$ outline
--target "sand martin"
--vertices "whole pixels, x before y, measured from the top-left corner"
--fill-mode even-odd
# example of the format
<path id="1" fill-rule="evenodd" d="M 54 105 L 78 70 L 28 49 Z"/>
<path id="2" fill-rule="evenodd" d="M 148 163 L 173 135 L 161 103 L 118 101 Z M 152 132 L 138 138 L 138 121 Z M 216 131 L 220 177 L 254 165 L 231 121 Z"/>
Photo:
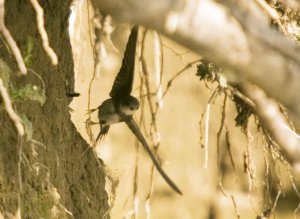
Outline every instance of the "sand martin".
<path id="1" fill-rule="evenodd" d="M 138 110 L 139 106 L 139 100 L 131 95 L 133 84 L 134 75 L 135 59 L 136 49 L 138 34 L 138 26 L 133 26 L 132 30 L 127 43 L 126 48 L 122 62 L 122 65 L 115 79 L 112 89 L 110 93 L 110 98 L 104 101 L 98 108 L 98 114 L 100 126 L 100 132 L 97 137 L 95 141 L 101 140 L 108 132 L 111 125 L 116 123 L 125 122 L 134 134 L 142 144 L 145 150 L 146 150 L 158 171 L 173 190 L 180 194 L 182 194 L 179 188 L 175 184 L 167 175 L 160 166 L 159 162 L 148 145 L 133 117 L 134 112 Z"/>

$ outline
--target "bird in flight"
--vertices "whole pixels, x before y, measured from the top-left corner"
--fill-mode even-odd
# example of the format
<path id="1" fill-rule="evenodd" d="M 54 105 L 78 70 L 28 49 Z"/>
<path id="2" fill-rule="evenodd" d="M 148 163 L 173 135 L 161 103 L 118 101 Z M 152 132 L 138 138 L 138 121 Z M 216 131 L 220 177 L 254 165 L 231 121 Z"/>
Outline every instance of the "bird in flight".
<path id="1" fill-rule="evenodd" d="M 122 65 L 116 77 L 110 93 L 110 98 L 104 101 L 98 108 L 98 114 L 100 126 L 100 131 L 96 139 L 97 142 L 102 139 L 108 132 L 111 125 L 116 123 L 125 122 L 129 128 L 138 139 L 141 143 L 149 155 L 155 166 L 158 171 L 171 188 L 178 193 L 183 194 L 180 190 L 172 180 L 168 176 L 161 167 L 159 162 L 148 145 L 133 117 L 134 112 L 138 110 L 139 106 L 139 100 L 131 95 L 133 84 L 134 75 L 135 57 L 138 34 L 138 26 L 133 26 L 132 30 L 127 43 L 126 48 L 122 62 Z"/>

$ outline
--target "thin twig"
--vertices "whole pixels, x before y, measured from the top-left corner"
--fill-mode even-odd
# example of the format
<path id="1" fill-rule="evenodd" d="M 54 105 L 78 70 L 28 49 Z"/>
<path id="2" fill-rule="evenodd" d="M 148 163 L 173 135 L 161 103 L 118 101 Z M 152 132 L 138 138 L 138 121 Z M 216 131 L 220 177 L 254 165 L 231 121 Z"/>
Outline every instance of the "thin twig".
<path id="1" fill-rule="evenodd" d="M 221 122 L 220 127 L 217 133 L 217 162 L 220 163 L 219 160 L 220 162 L 220 140 L 223 129 L 225 125 L 226 109 L 227 98 L 228 96 L 226 92 L 224 92 L 224 98 L 222 107 Z M 220 170 L 220 167 L 219 168 Z"/>
<path id="2" fill-rule="evenodd" d="M 152 123 L 155 124 L 155 112 L 154 107 L 151 100 L 151 95 L 148 95 L 149 94 L 151 94 L 150 83 L 149 79 L 149 75 L 147 66 L 146 61 L 144 55 L 145 41 L 147 30 L 145 30 L 145 32 L 143 34 L 141 51 L 140 62 L 142 67 L 142 71 L 144 74 L 145 78 L 145 82 L 147 93 L 147 99 L 148 101 L 151 114 L 152 118 Z M 156 128 L 155 126 L 155 130 L 156 132 Z"/>
<path id="3" fill-rule="evenodd" d="M 205 113 L 205 134 L 204 149 L 205 153 L 204 168 L 207 169 L 208 165 L 208 148 L 209 132 L 209 124 L 210 112 L 210 108 L 211 104 L 209 104 L 211 103 L 207 104 L 207 107 Z"/>
<path id="4" fill-rule="evenodd" d="M 152 138 L 152 142 L 154 143 L 154 152 L 156 156 L 159 146 L 159 139 L 155 142 L 153 138 L 152 128 L 153 126 L 154 132 L 156 135 L 158 132 L 156 125 L 156 112 L 153 105 L 151 97 L 151 91 L 150 86 L 149 75 L 146 62 L 144 55 L 145 47 L 145 42 L 147 31 L 148 30 L 145 30 L 142 35 L 141 49 L 140 58 L 141 69 L 143 73 L 145 86 L 146 87 L 147 97 L 147 101 L 150 109 L 151 117 L 151 121 L 150 134 Z M 154 175 L 154 163 L 151 168 L 150 177 L 150 189 L 146 197 L 145 207 L 147 212 L 147 217 L 150 217 L 150 206 L 146 206 L 147 203 L 150 203 L 151 194 L 153 189 Z"/>
<path id="5" fill-rule="evenodd" d="M 28 71 L 32 73 L 37 77 L 38 77 L 41 82 L 42 82 L 43 90 L 45 93 L 46 86 L 44 81 L 40 75 L 34 70 L 30 68 L 28 68 Z"/>
<path id="6" fill-rule="evenodd" d="M 290 119 L 287 111 L 285 107 L 279 102 L 277 102 L 277 103 L 279 107 L 280 112 L 282 113 L 285 119 L 288 124 L 288 125 L 293 131 L 297 131 L 296 130 L 293 123 Z"/>
<path id="7" fill-rule="evenodd" d="M 47 33 L 44 26 L 44 11 L 42 7 L 39 4 L 37 0 L 30 0 L 33 7 L 36 13 L 36 17 L 38 30 L 40 34 L 42 40 L 42 44 L 45 51 L 50 58 L 53 65 L 57 65 L 58 63 L 58 58 L 56 54 L 53 49 L 49 46 L 49 41 Z"/>
<path id="8" fill-rule="evenodd" d="M 168 49 L 172 52 L 182 60 L 183 57 L 181 56 L 183 56 L 190 53 L 190 50 L 185 50 L 187 51 L 183 52 L 180 53 L 176 51 L 171 47 L 165 44 L 163 44 L 163 48 L 164 47 Z"/>
<path id="9" fill-rule="evenodd" d="M 230 159 L 232 165 L 234 170 L 235 170 L 235 161 L 234 163 L 233 155 L 231 149 L 230 134 L 228 128 L 226 131 L 226 143 L 228 152 Z"/>
<path id="10" fill-rule="evenodd" d="M 135 147 L 136 151 L 135 162 L 134 170 L 133 183 L 133 195 L 132 193 L 133 199 L 133 214 L 134 218 L 137 218 L 139 213 L 139 206 L 138 187 L 138 181 L 139 177 L 138 172 L 138 167 L 140 152 L 139 141 L 136 137 Z M 145 101 L 143 97 L 141 100 L 141 108 L 139 122 L 139 127 L 141 127 L 144 122 Z M 144 78 L 142 74 L 142 72 L 140 72 L 140 75 L 141 85 L 139 89 L 140 95 L 143 95 L 144 87 Z M 137 50 L 140 51 L 140 50 L 141 49 Z"/>
<path id="11" fill-rule="evenodd" d="M 222 194 L 226 197 L 231 199 L 232 203 L 233 203 L 237 218 L 240 219 L 240 215 L 236 200 L 235 199 L 235 198 L 232 194 L 228 195 L 225 191 L 223 187 L 221 179 L 220 178 L 219 185 L 220 189 Z"/>
<path id="12" fill-rule="evenodd" d="M 162 85 L 163 77 L 164 59 L 164 50 L 162 44 L 163 46 L 163 42 L 161 37 L 158 33 L 158 37 L 160 46 L 159 45 L 160 49 L 160 72 L 161 70 L 160 75 L 160 82 L 159 86 L 161 86 Z"/>
<path id="13" fill-rule="evenodd" d="M 271 195 L 270 182 L 270 177 L 269 177 L 271 173 L 270 172 L 270 168 L 269 159 L 270 155 L 269 153 L 270 151 L 268 150 L 269 148 L 267 144 L 266 136 L 262 135 L 264 140 L 263 144 L 264 166 L 264 174 L 263 185 L 265 185 L 265 195 L 264 193 L 263 198 L 268 200 L 267 203 L 271 203 Z M 264 201 L 265 203 L 267 202 L 265 201 Z"/>
<path id="14" fill-rule="evenodd" d="M 213 102 L 217 95 L 219 91 L 219 88 L 218 88 L 214 90 L 214 91 L 210 97 L 208 101 L 208 103 L 205 112 L 204 111 L 205 117 L 205 127 L 204 125 L 205 131 L 205 136 L 204 145 L 205 155 L 204 168 L 207 169 L 208 165 L 208 150 L 209 132 L 209 125 L 210 111 L 211 103 Z"/>
<path id="15" fill-rule="evenodd" d="M 3 35 L 9 46 L 12 51 L 13 55 L 14 55 L 18 65 L 21 74 L 25 75 L 27 72 L 27 70 L 23 59 L 19 48 L 18 47 L 15 41 L 11 35 L 9 31 L 5 25 L 5 8 L 4 3 L 5 5 L 5 0 L 0 0 L 0 31 Z"/>
<path id="16" fill-rule="evenodd" d="M 246 141 L 247 141 L 246 145 L 246 149 L 244 153 L 244 172 L 246 172 L 248 177 L 249 183 L 249 190 L 248 188 L 249 196 L 252 190 L 253 181 L 255 177 L 253 171 L 253 165 L 250 152 L 250 133 L 248 129 L 248 127 L 247 126 L 244 132 L 244 133 L 246 136 Z M 250 197 L 249 198 L 250 200 Z"/>
<path id="17" fill-rule="evenodd" d="M 91 21 L 90 12 L 90 0 L 87 0 L 87 6 L 88 24 L 89 42 L 93 49 L 93 55 L 94 61 L 93 70 L 93 74 L 89 84 L 88 91 L 88 117 L 87 121 L 91 121 L 91 94 L 92 86 L 96 76 L 97 57 L 96 47 L 93 40 L 92 35 Z M 87 122 L 86 125 L 87 123 L 86 127 L 87 133 L 89 137 L 90 142 L 92 143 L 92 147 L 95 148 L 96 144 L 95 139 L 92 132 L 91 128 Z"/>
<path id="18" fill-rule="evenodd" d="M 106 173 L 106 182 L 110 182 L 109 192 L 107 193 L 111 194 L 109 196 L 109 207 L 104 214 L 103 219 L 105 219 L 109 218 L 112 209 L 113 209 L 116 197 L 116 194 L 119 183 L 119 181 L 118 179 L 114 177 L 114 175 L 107 167 L 103 168 L 103 165 L 98 161 L 99 157 L 96 152 L 97 151 L 93 150 L 94 155 L 96 160 L 99 164 L 100 169 Z"/>
<path id="19" fill-rule="evenodd" d="M 157 89 L 156 96 L 157 101 L 157 105 L 160 109 L 161 108 L 163 107 L 162 92 L 161 80 L 162 76 L 163 62 L 163 57 L 161 43 L 159 36 L 157 32 L 152 32 L 153 34 L 153 47 L 154 55 L 153 53 L 154 59 L 154 69 L 155 81 Z"/>
<path id="20" fill-rule="evenodd" d="M 132 192 L 133 202 L 134 218 L 138 216 L 139 212 L 139 205 L 138 188 L 138 179 L 139 181 L 138 167 L 140 154 L 140 150 L 139 143 L 138 139 L 136 139 L 135 148 L 136 149 L 135 158 L 134 172 L 133 181 L 133 194 Z M 139 126 L 141 126 L 142 121 L 143 123 L 142 117 L 143 119 L 143 113 L 142 111 L 140 118 Z M 143 103 L 141 105 L 144 109 L 144 103 Z"/>
<path id="21" fill-rule="evenodd" d="M 276 169 L 276 161 L 281 160 L 281 161 L 284 160 L 279 157 L 281 157 L 280 153 L 275 147 L 279 148 L 279 146 L 270 136 L 266 131 L 267 130 L 263 130 L 263 132 L 266 137 L 267 142 L 269 149 L 271 163 L 272 162 L 271 166 L 273 166 L 272 170 L 274 171 L 274 173 L 275 177 L 273 177 L 273 181 L 275 181 L 276 185 L 278 188 L 278 190 L 282 190 L 282 183 L 281 183 L 278 171 Z"/>
<path id="22" fill-rule="evenodd" d="M 279 198 L 280 197 L 282 192 L 280 191 L 282 190 L 278 190 L 277 193 L 276 197 L 271 210 L 270 214 L 272 214 L 274 212 L 278 202 Z"/>
<path id="23" fill-rule="evenodd" d="M 163 99 L 166 95 L 171 86 L 173 81 L 186 70 L 190 68 L 195 64 L 200 62 L 201 60 L 202 59 L 199 59 L 195 60 L 189 63 L 182 69 L 178 72 L 168 81 L 167 86 L 167 87 L 163 93 L 162 98 Z"/>
<path id="24" fill-rule="evenodd" d="M 294 176 L 291 174 L 290 169 L 291 168 L 287 167 L 290 180 L 292 184 L 294 190 L 297 195 L 298 199 L 300 200 L 300 194 L 295 182 L 294 181 Z M 297 218 L 296 213 L 297 215 L 297 213 L 300 208 L 300 201 L 299 202 L 297 207 L 294 211 L 294 218 Z"/>
<path id="25" fill-rule="evenodd" d="M 5 87 L 4 87 L 2 79 L 0 77 L 0 91 L 4 104 L 6 110 L 9 116 L 14 123 L 16 128 L 18 132 L 18 135 L 22 137 L 24 134 L 24 127 L 19 116 L 16 114 L 12 107 L 10 98 L 9 97 L 8 93 Z"/>

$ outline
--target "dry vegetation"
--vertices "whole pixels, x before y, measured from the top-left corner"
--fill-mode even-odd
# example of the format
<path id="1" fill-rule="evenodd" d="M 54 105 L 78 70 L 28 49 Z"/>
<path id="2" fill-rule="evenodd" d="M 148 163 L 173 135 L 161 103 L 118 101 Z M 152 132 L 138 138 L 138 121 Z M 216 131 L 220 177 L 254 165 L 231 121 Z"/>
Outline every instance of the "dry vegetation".
<path id="1" fill-rule="evenodd" d="M 95 12 L 88 0 L 72 4 L 72 10 L 70 31 L 75 67 L 75 91 L 83 94 L 70 104 L 72 119 L 80 133 L 104 161 L 107 175 L 107 189 L 110 199 L 110 212 L 112 218 L 239 218 L 293 218 L 297 216 L 300 205 L 300 194 L 298 189 L 296 165 L 299 159 L 294 157 L 295 145 L 299 145 L 299 137 L 283 105 L 269 98 L 259 87 L 247 82 L 239 83 L 228 80 L 224 71 L 215 64 L 148 29 L 141 28 L 135 76 L 134 95 L 141 98 L 141 107 L 136 117 L 141 129 L 156 152 L 164 168 L 183 190 L 184 196 L 179 196 L 173 193 L 156 173 L 148 158 L 140 148 L 139 144 L 123 124 L 115 125 L 105 140 L 97 146 L 94 138 L 100 127 L 90 125 L 90 121 L 97 121 L 96 116 L 90 113 L 90 109 L 96 108 L 107 97 L 121 61 L 122 52 L 127 40 L 128 25 L 112 21 L 111 16 L 102 16 L 96 8 Z M 268 2 L 257 0 L 262 12 L 267 14 L 271 25 L 291 40 L 299 41 L 299 9 L 281 1 Z M 17 115 L 12 107 L 10 94 L 3 81 L 0 77 L 0 90 L 4 107 L 15 126 L 20 138 L 25 134 L 29 135 L 27 123 Z M 27 69 L 18 47 L 6 27 L 4 20 L 4 0 L 0 1 L 0 30 L 18 64 L 21 74 L 27 74 Z M 47 33 L 44 28 L 43 11 L 36 0 L 30 1 L 36 13 L 38 30 L 41 36 L 43 47 L 53 65 L 57 65 L 57 56 L 49 45 Z M 49 182 L 55 206 L 61 210 L 65 217 L 73 213 L 60 203 L 60 197 L 53 185 Z M 18 147 L 18 175 L 19 195 L 23 193 L 21 174 L 23 147 Z M 15 213 L 16 217 L 21 218 L 21 197 L 18 197 L 18 209 Z M 40 78 L 43 84 L 47 83 Z"/>
<path id="2" fill-rule="evenodd" d="M 104 159 L 115 180 L 111 186 L 118 184 L 117 191 L 114 187 L 112 214 L 113 218 L 132 218 L 137 217 L 166 218 L 207 218 L 209 214 L 211 218 L 262 218 L 266 217 L 293 218 L 298 214 L 299 194 L 294 173 L 273 134 L 264 126 L 265 121 L 257 108 L 266 106 L 252 101 L 250 92 L 263 92 L 257 87 L 228 82 L 221 69 L 214 64 L 202 58 L 182 47 L 160 36 L 153 31 L 142 29 L 140 33 L 140 51 L 136 58 L 140 61 L 136 67 L 135 90 L 134 95 L 141 97 L 141 108 L 137 118 L 143 131 L 163 162 L 169 164 L 163 166 L 181 187 L 184 193 L 183 197 L 175 196 L 153 170 L 149 160 L 139 148 L 138 143 L 124 125 L 115 125 L 108 136 L 97 148 L 100 157 Z M 83 96 L 72 103 L 75 110 L 72 118 L 84 137 L 93 143 L 93 137 L 98 131 L 98 127 L 92 127 L 87 134 L 83 124 L 84 119 L 82 116 L 87 108 L 75 108 L 88 103 L 89 108 L 95 108 L 107 97 L 114 78 L 118 70 L 123 52 L 129 27 L 122 24 L 115 24 L 116 30 L 111 34 L 112 40 L 120 52 L 116 53 L 112 46 L 106 47 L 108 51 L 107 57 L 98 57 L 104 54 L 97 54 L 96 59 L 101 67 L 87 68 L 86 63 L 75 62 L 78 74 L 77 89 L 85 95 L 91 91 L 87 98 Z M 288 121 L 287 131 L 294 134 L 294 129 L 287 117 L 284 107 L 262 95 L 263 104 L 269 103 L 276 112 L 276 116 L 281 116 L 286 124 Z M 281 29 L 294 22 L 296 12 L 283 10 L 279 17 L 282 21 L 277 20 L 271 21 Z M 96 69 L 100 72 L 90 88 L 90 73 Z M 281 10 L 283 5 L 262 5 L 263 9 Z M 89 41 L 91 30 L 84 29 L 81 38 Z M 109 18 L 98 17 L 98 22 L 106 25 L 112 22 Z M 78 11 L 81 19 L 85 19 L 88 14 L 86 10 Z M 89 25 L 76 23 L 74 27 L 78 30 Z M 296 37 L 295 32 L 289 32 L 292 38 Z M 110 64 L 115 61 L 119 63 L 115 66 Z M 105 45 L 94 45 L 95 49 Z M 94 25 L 91 21 L 89 28 Z M 98 120 L 95 116 L 92 120 Z"/>

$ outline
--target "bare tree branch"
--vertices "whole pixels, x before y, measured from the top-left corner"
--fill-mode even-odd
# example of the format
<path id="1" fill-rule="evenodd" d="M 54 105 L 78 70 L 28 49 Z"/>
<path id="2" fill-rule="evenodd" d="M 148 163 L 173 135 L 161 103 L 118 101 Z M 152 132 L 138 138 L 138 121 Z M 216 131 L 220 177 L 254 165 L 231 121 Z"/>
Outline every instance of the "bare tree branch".
<path id="1" fill-rule="evenodd" d="M 172 39 L 215 62 L 225 69 L 230 80 L 239 82 L 240 81 L 247 80 L 258 85 L 267 92 L 268 96 L 272 97 L 282 102 L 289 110 L 294 118 L 300 117 L 300 95 L 298 94 L 300 90 L 300 47 L 289 40 L 279 33 L 274 31 L 269 25 L 268 20 L 261 11 L 262 10 L 254 1 L 238 1 L 228 0 L 217 3 L 211 0 L 200 1 L 194 0 L 187 1 L 181 0 L 154 0 L 150 2 L 143 0 L 93 0 L 94 5 L 102 10 L 103 13 L 108 13 L 120 20 L 144 25 L 160 32 Z M 300 120 L 295 120 L 297 128 L 300 128 Z"/>
<path id="2" fill-rule="evenodd" d="M 293 164 L 299 164 L 300 160 L 300 136 L 295 133 L 289 126 L 286 120 L 280 111 L 278 104 L 268 98 L 262 90 L 252 85 L 245 83 L 242 87 L 243 92 L 253 101 L 255 105 L 254 108 L 260 119 L 263 125 L 267 130 L 272 138 L 282 147 L 284 153 L 291 162 Z"/>

